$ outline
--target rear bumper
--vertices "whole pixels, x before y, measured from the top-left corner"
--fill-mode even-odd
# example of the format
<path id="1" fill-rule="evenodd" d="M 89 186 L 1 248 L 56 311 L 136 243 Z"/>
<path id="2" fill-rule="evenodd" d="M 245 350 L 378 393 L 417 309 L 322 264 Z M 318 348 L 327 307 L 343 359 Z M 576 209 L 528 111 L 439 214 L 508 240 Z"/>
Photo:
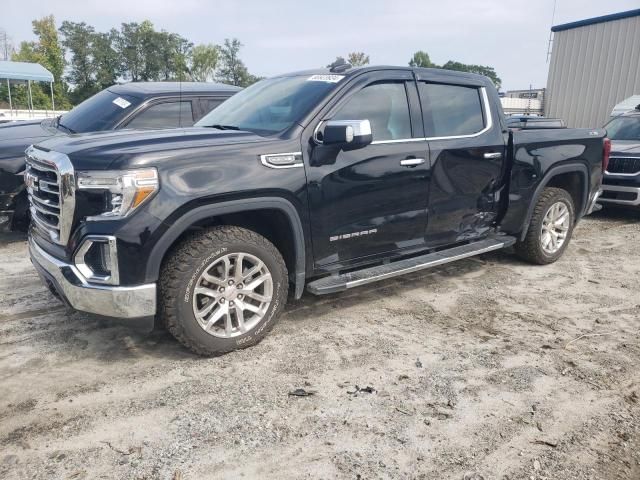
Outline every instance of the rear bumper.
<path id="1" fill-rule="evenodd" d="M 88 283 L 76 266 L 65 262 L 52 256 L 39 247 L 33 239 L 29 236 L 29 248 L 31 261 L 45 283 L 57 293 L 65 303 L 77 310 L 105 316 L 120 318 L 137 318 L 153 316 L 156 312 L 156 283 L 126 287 L 116 286 L 96 285 Z"/>
<path id="2" fill-rule="evenodd" d="M 602 187 L 603 192 L 598 201 L 599 203 L 608 204 L 613 204 L 631 206 L 640 206 L 640 187 L 630 186 L 612 185 L 604 184 Z"/>

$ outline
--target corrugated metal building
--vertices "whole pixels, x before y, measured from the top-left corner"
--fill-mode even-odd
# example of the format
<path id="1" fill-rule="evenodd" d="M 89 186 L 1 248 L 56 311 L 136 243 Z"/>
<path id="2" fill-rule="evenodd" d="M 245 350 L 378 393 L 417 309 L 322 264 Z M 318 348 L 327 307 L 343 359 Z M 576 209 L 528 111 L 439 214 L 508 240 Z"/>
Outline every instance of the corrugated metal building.
<path id="1" fill-rule="evenodd" d="M 639 9 L 551 27 L 553 35 L 552 51 L 545 102 L 545 115 L 564 119 L 569 127 L 601 127 L 608 119 L 612 109 L 617 103 L 634 94 L 640 94 L 640 9 Z"/>

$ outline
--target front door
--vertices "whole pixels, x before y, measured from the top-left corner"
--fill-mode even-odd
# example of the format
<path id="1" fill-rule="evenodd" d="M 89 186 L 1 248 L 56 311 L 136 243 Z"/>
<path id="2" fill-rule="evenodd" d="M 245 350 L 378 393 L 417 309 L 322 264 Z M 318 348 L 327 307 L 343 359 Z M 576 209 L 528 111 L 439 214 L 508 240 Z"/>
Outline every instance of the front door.
<path id="1" fill-rule="evenodd" d="M 328 120 L 370 120 L 373 142 L 363 148 L 348 150 L 312 141 L 306 155 L 313 245 L 316 268 L 330 270 L 373 259 L 379 254 L 423 248 L 429 180 L 428 145 L 424 139 L 415 83 L 410 72 L 384 72 L 383 79 L 375 72 L 354 80 L 354 85 L 322 116 L 322 120 L 309 128 L 316 133 L 316 140 L 321 139 L 323 123 Z"/>
<path id="2" fill-rule="evenodd" d="M 432 172 L 428 208 L 429 220 L 425 239 L 430 246 L 447 245 L 484 236 L 489 232 L 498 213 L 500 187 L 504 169 L 506 152 L 504 137 L 484 86 L 477 84 L 458 85 L 418 81 L 418 88 L 423 109 L 425 133 L 429 144 Z"/>

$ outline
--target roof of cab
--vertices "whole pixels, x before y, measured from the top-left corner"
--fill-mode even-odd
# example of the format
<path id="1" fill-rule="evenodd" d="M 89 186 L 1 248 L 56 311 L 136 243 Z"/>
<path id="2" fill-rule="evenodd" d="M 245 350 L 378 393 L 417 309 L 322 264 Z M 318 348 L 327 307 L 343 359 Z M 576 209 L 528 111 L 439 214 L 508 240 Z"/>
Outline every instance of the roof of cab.
<path id="1" fill-rule="evenodd" d="M 435 68 L 429 68 L 402 66 L 380 65 L 369 65 L 361 67 L 352 67 L 346 70 L 338 72 L 333 72 L 328 68 L 312 69 L 287 73 L 279 76 L 285 77 L 290 76 L 334 75 L 338 75 L 348 77 L 358 74 L 372 71 L 391 70 L 399 70 L 415 72 L 418 76 L 421 74 L 437 79 L 450 80 L 455 77 L 484 83 L 491 82 L 487 77 L 478 74 Z"/>
<path id="2" fill-rule="evenodd" d="M 166 94 L 179 94 L 180 92 L 188 94 L 197 94 L 202 93 L 213 94 L 217 93 L 224 94 L 233 94 L 242 89 L 239 87 L 220 83 L 198 82 L 128 82 L 130 83 L 118 84 L 108 88 L 112 93 L 142 97 L 154 96 Z"/>

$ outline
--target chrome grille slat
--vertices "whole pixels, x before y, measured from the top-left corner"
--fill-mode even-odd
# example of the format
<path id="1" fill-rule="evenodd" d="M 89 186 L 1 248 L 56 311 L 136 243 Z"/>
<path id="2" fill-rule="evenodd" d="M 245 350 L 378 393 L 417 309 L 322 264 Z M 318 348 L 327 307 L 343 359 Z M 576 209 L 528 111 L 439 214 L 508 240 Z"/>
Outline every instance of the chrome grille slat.
<path id="1" fill-rule="evenodd" d="M 30 197 L 34 199 L 37 202 L 49 208 L 54 208 L 58 210 L 60 210 L 59 202 L 55 202 L 49 199 L 39 197 L 35 195 L 32 189 L 28 189 L 28 193 Z"/>
<path id="2" fill-rule="evenodd" d="M 66 155 L 55 152 L 42 150 L 31 146 L 26 150 L 26 162 L 25 179 L 30 205 L 30 210 L 35 226 L 54 242 L 65 245 L 70 235 L 75 206 L 75 176 L 72 164 Z"/>
<path id="3" fill-rule="evenodd" d="M 636 175 L 640 173 L 640 157 L 611 156 L 609 162 L 607 169 L 607 173 L 615 174 L 628 175 Z"/>
<path id="4" fill-rule="evenodd" d="M 39 223 L 44 228 L 46 232 L 53 229 L 57 229 L 57 225 L 55 225 L 50 222 L 44 218 L 40 215 L 39 214 L 38 210 L 36 209 L 32 206 L 30 209 L 32 217 L 32 219 L 36 221 L 36 223 Z"/>
<path id="5" fill-rule="evenodd" d="M 49 171 L 57 174 L 57 171 L 54 165 L 48 163 L 37 159 L 32 156 L 27 158 L 27 163 L 33 168 L 44 171 Z"/>

